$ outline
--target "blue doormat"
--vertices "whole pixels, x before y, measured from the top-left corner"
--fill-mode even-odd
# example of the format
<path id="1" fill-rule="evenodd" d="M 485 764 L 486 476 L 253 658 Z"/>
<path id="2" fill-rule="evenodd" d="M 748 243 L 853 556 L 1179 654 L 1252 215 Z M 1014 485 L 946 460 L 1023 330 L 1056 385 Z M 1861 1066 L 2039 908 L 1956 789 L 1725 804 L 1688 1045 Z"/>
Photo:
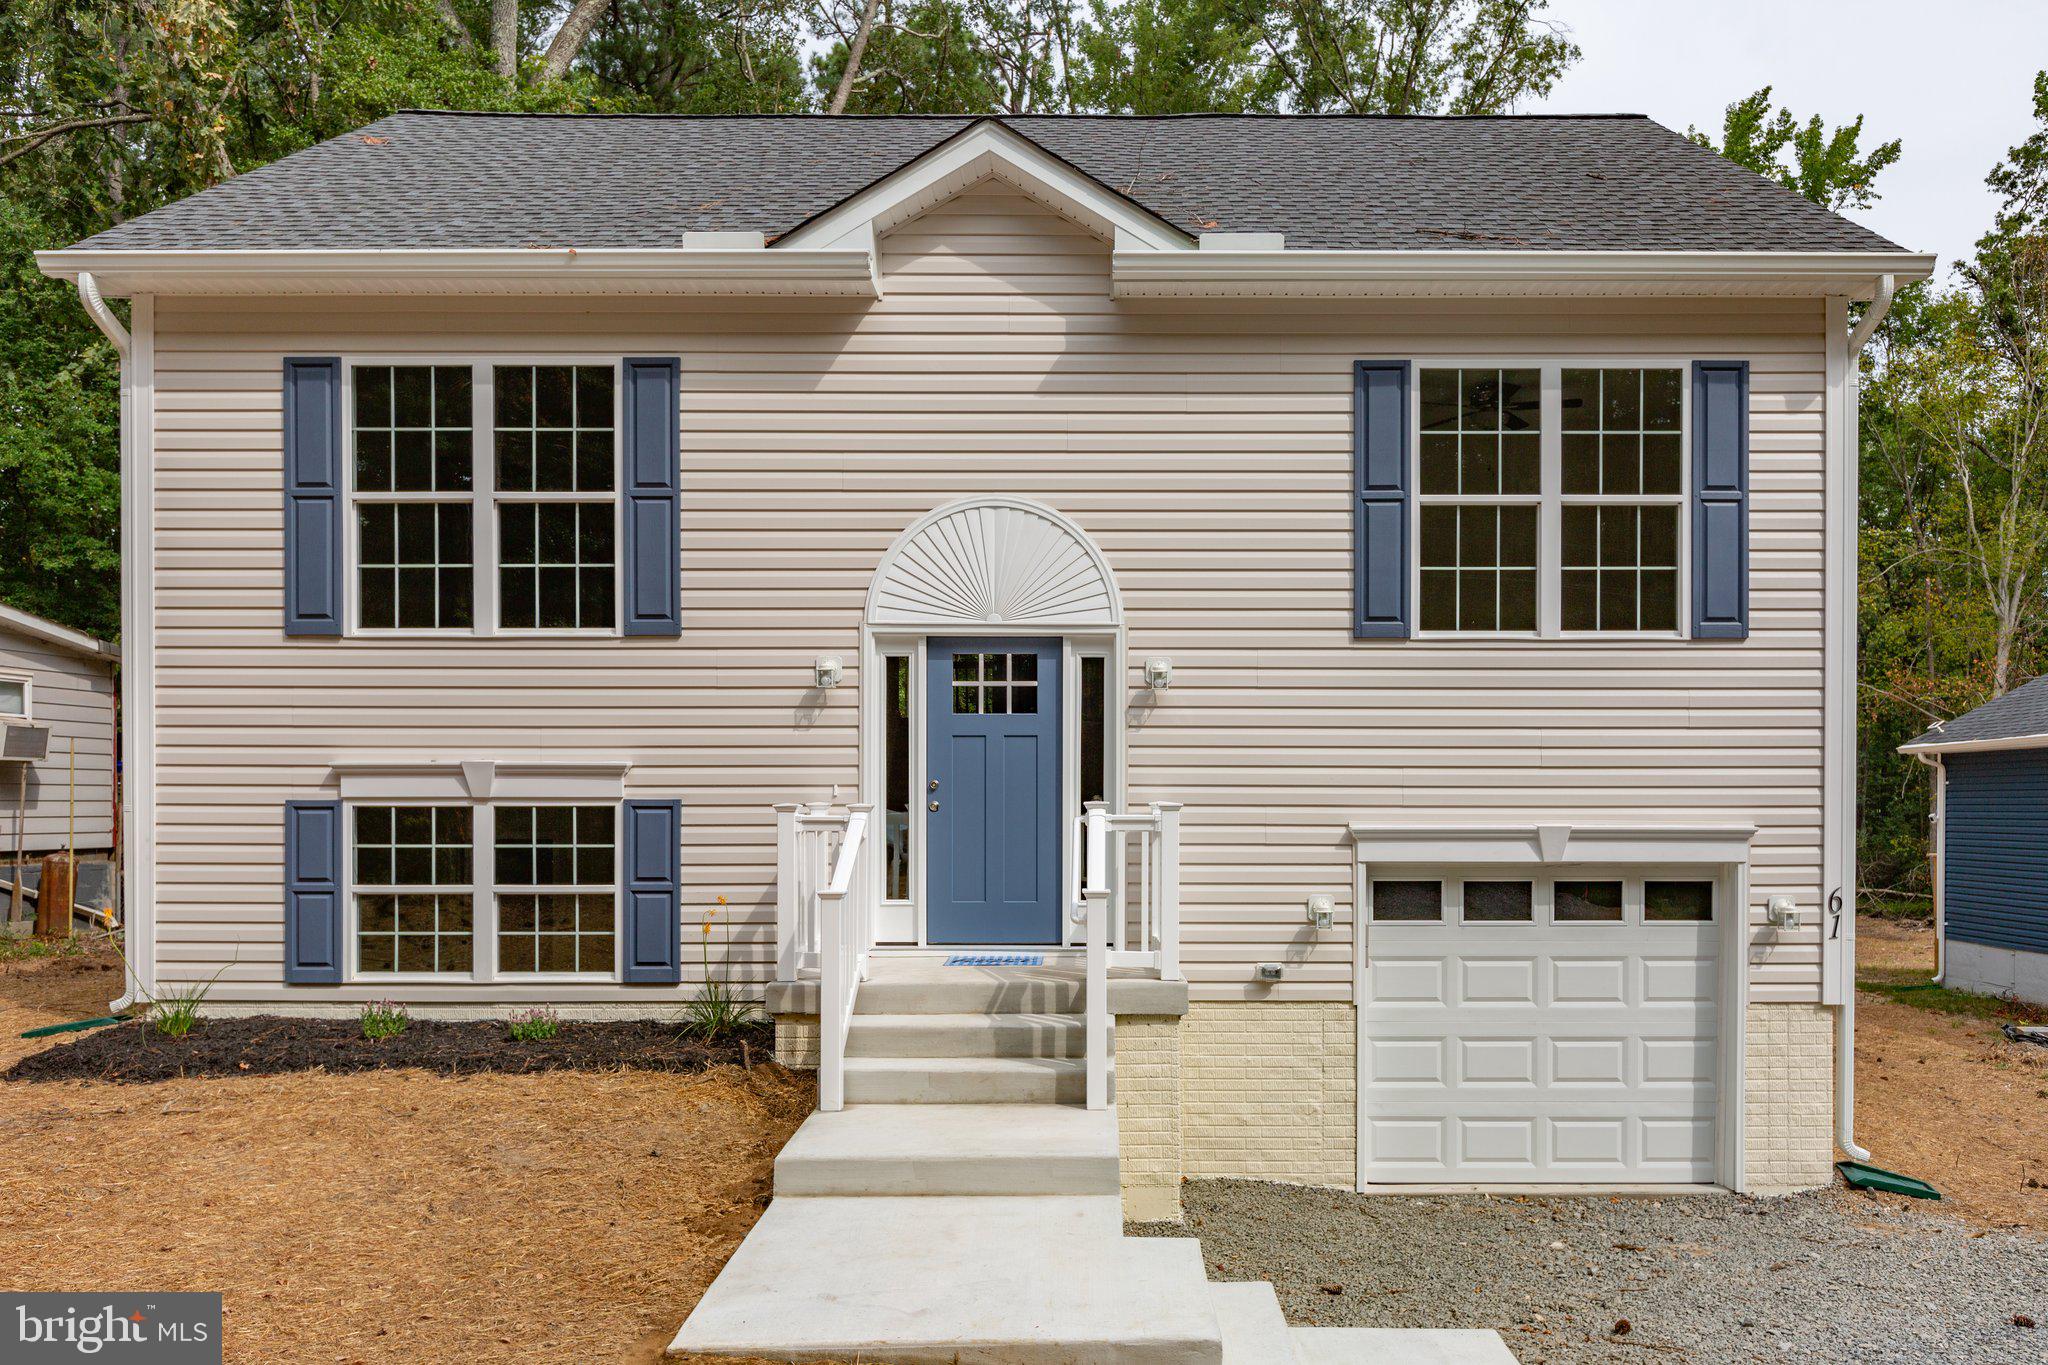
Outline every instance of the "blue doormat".
<path id="1" fill-rule="evenodd" d="M 957 954 L 948 957 L 942 965 L 949 966 L 974 966 L 978 967 L 1001 966 L 1043 966 L 1043 955 L 1029 954 Z"/>

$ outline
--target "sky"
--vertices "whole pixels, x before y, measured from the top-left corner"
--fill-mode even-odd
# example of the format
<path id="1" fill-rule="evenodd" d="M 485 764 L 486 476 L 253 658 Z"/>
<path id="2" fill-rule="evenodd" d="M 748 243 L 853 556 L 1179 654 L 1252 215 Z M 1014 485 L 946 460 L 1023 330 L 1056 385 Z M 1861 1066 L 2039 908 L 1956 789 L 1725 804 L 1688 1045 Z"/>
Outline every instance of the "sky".
<path id="1" fill-rule="evenodd" d="M 1850 215 L 1909 250 L 1938 252 L 1940 280 L 1988 225 L 1997 203 L 1982 181 L 1989 170 L 2032 130 L 2032 80 L 2048 63 L 2048 0 L 1951 0 L 1937 8 L 1904 0 L 1723 0 L 1707 9 L 1670 0 L 1551 0 L 1550 16 L 1568 26 L 1585 54 L 1547 98 L 1520 111 L 1567 113 L 1626 112 L 1643 113 L 1680 132 L 1693 125 L 1719 136 L 1725 106 L 1767 84 L 1801 121 L 1818 112 L 1830 127 L 1865 115 L 1865 149 L 1894 137 L 1904 140 L 1901 159 L 1877 178 L 1878 204 Z"/>

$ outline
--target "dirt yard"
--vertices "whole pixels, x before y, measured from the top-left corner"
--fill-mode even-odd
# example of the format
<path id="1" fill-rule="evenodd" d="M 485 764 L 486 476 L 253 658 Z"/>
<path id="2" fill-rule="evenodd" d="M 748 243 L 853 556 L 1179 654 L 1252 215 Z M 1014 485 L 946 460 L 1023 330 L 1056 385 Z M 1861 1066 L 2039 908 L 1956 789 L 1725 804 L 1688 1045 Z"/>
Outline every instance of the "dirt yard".
<path id="1" fill-rule="evenodd" d="M 145 1085 L 63 1082 L 0 1085 L 0 1140 L 12 1158 L 0 1171 L 0 1255 L 16 1288 L 222 1290 L 228 1360 L 652 1362 L 767 1201 L 773 1156 L 813 1104 L 809 1081 L 768 1064 L 681 1076 L 634 1072 L 438 1077 L 414 1071 L 175 1080 Z M 0 1068 L 49 1041 L 18 1038 L 29 1027 L 99 1014 L 118 989 L 119 969 L 98 957 L 61 957 L 0 965 Z"/>
<path id="2" fill-rule="evenodd" d="M 1873 1163 L 1928 1180 L 1944 1193 L 1947 1209 L 1984 1225 L 2048 1230 L 2048 1048 L 2008 1042 L 1999 1030 L 1999 1011 L 1985 1002 L 1982 1015 L 1943 1012 L 1900 1001 L 1915 999 L 1970 1005 L 1935 992 L 1880 995 L 1869 989 L 1858 992 L 1857 1123 L 1859 1141 L 1871 1150 Z M 1931 977 L 1935 955 L 1932 927 L 1864 917 L 1858 923 L 1859 980 L 1875 986 L 1894 986 Z"/>

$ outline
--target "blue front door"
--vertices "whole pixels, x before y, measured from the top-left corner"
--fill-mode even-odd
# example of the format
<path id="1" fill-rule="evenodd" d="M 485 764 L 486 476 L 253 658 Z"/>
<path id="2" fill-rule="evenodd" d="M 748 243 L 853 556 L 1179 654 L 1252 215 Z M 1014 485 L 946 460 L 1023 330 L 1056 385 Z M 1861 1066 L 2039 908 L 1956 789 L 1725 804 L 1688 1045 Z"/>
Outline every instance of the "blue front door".
<path id="1" fill-rule="evenodd" d="M 1060 784 L 1061 714 L 1059 643 L 1057 639 L 929 639 L 927 687 L 928 741 L 926 938 L 931 944 L 1056 945 L 1062 941 Z"/>

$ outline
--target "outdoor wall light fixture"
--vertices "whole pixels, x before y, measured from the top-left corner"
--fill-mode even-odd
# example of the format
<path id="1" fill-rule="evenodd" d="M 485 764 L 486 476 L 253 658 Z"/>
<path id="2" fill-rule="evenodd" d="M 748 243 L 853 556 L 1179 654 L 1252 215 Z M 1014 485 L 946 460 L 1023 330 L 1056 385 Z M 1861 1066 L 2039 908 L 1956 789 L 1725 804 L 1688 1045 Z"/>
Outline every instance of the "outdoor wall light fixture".
<path id="1" fill-rule="evenodd" d="M 1800 915 L 1795 900 L 1789 896 L 1772 896 L 1767 903 L 1767 922 L 1770 927 L 1777 929 L 1791 929 L 1799 927 Z"/>
<path id="2" fill-rule="evenodd" d="M 1144 678 L 1147 687 L 1154 691 L 1164 691 L 1170 687 L 1174 671 L 1172 659 L 1165 657 L 1154 657 L 1144 660 Z"/>
<path id="3" fill-rule="evenodd" d="M 838 656 L 821 656 L 814 661 L 815 686 L 820 689 L 832 689 L 839 685 L 843 678 L 843 662 Z"/>
<path id="4" fill-rule="evenodd" d="M 1331 895 L 1319 893 L 1309 896 L 1307 902 L 1307 919 L 1309 924 L 1319 931 L 1331 929 L 1334 921 L 1334 899 Z"/>

